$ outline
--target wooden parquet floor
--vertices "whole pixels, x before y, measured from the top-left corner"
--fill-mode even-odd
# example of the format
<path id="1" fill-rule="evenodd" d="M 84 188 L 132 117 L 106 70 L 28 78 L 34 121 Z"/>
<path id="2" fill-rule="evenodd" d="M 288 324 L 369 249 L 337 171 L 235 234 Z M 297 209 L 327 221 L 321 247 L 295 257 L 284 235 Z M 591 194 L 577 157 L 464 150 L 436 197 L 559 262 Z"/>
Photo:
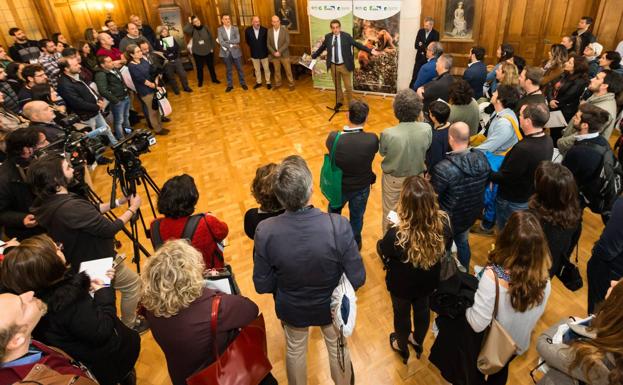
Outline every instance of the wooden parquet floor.
<path id="1" fill-rule="evenodd" d="M 226 259 L 233 267 L 243 294 L 256 302 L 266 318 L 269 352 L 274 374 L 281 384 L 286 384 L 284 335 L 279 322 L 275 315 L 273 299 L 268 295 L 258 295 L 252 287 L 252 242 L 243 233 L 243 216 L 246 210 L 257 206 L 249 191 L 257 167 L 268 162 L 278 162 L 290 154 L 299 154 L 307 161 L 314 175 L 315 190 L 312 203 L 324 209 L 328 203 L 319 192 L 318 177 L 323 158 L 325 137 L 332 130 L 341 129 L 346 122 L 345 114 L 341 113 L 331 122 L 327 121 L 331 112 L 325 108 L 334 103 L 333 92 L 313 89 L 310 77 L 298 79 L 295 91 L 261 89 L 244 91 L 237 85 L 231 93 L 224 93 L 225 84 L 196 87 L 195 76 L 191 74 L 194 93 L 169 96 L 174 109 L 171 122 L 164 125 L 172 130 L 167 137 L 160 137 L 150 153 L 141 156 L 144 166 L 160 186 L 171 176 L 187 173 L 194 177 L 200 192 L 197 212 L 211 211 L 229 225 L 228 245 L 225 251 Z M 362 255 L 367 273 L 367 282 L 358 292 L 358 316 L 356 332 L 348 341 L 358 384 L 445 384 L 437 370 L 427 360 L 433 340 L 429 331 L 422 360 L 416 360 L 414 353 L 406 367 L 388 345 L 388 335 L 393 330 L 391 304 L 384 280 L 385 273 L 375 251 L 375 243 L 381 236 L 381 214 L 380 155 L 373 164 L 380 181 L 372 186 L 364 221 Z M 529 352 L 512 362 L 508 384 L 530 384 L 529 370 L 538 361 L 534 343 L 540 332 L 564 316 L 586 314 L 586 287 L 573 294 L 555 279 L 552 293 L 545 313 L 537 325 Z M 137 367 L 139 384 L 170 385 L 163 354 L 149 332 L 142 337 L 142 348 Z M 311 332 L 308 354 L 308 376 L 310 385 L 331 384 L 326 350 L 319 329 Z M 370 103 L 371 110 L 366 130 L 377 133 L 397 123 L 393 115 L 392 98 L 356 95 Z M 592 247 L 602 230 L 601 219 L 590 213 L 584 213 L 584 229 L 580 244 L 580 266 L 584 276 Z M 471 234 L 472 263 L 483 264 L 493 239 Z M 98 167 L 93 174 L 96 191 L 103 197 L 109 196 L 110 180 L 104 167 Z M 124 252 L 131 255 L 131 243 L 120 234 Z M 245 70 L 249 84 L 254 82 L 249 65 Z M 150 244 L 141 230 L 141 241 L 151 251 Z M 147 200 L 143 197 L 143 213 L 150 211 Z M 220 80 L 225 80 L 224 68 L 219 66 Z"/>

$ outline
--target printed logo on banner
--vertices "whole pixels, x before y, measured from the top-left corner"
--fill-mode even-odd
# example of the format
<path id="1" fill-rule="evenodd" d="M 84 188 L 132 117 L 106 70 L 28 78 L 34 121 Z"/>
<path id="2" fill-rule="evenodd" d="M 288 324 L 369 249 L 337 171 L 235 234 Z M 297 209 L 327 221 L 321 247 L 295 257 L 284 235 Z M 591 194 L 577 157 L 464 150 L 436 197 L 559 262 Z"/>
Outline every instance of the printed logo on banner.
<path id="1" fill-rule="evenodd" d="M 329 1 L 325 0 L 319 1 L 310 0 L 308 4 L 308 11 L 310 15 L 321 19 L 325 19 L 329 20 L 334 19 L 338 19 L 352 12 L 352 1 Z"/>

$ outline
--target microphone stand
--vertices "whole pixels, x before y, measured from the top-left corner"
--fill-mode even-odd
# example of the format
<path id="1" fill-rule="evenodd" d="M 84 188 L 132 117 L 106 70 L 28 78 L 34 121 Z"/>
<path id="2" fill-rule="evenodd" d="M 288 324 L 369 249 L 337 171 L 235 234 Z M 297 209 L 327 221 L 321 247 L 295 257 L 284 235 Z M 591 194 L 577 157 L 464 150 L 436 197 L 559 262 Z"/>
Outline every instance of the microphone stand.
<path id="1" fill-rule="evenodd" d="M 331 121 L 337 113 L 342 112 L 346 112 L 346 110 L 342 110 L 337 106 L 338 100 L 338 95 L 337 88 L 338 84 L 337 73 L 337 64 L 334 65 L 333 63 L 329 62 L 329 64 L 332 68 L 332 72 L 334 84 L 335 103 L 333 107 L 327 106 L 326 108 L 334 112 L 327 121 Z M 333 42 L 331 47 L 332 51 L 332 57 L 333 53 L 335 47 L 337 43 L 337 39 L 334 34 Z M 334 57 L 333 60 L 337 60 Z M 341 81 L 340 86 L 341 88 Z"/>

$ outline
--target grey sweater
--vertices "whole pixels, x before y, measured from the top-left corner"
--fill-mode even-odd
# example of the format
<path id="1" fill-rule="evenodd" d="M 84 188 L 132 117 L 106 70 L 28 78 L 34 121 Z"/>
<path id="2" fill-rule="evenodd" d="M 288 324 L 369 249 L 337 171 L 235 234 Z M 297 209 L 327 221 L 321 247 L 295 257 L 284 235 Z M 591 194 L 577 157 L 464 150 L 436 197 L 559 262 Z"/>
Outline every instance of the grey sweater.
<path id="1" fill-rule="evenodd" d="M 615 95 L 612 93 L 607 93 L 604 95 L 598 96 L 593 94 L 586 102 L 603 109 L 609 113 L 610 118 L 602 130 L 601 135 L 608 141 L 613 131 L 617 115 L 617 105 Z M 562 154 L 566 154 L 568 150 L 572 147 L 575 141 L 575 130 L 573 126 L 573 120 L 570 120 L 563 133 L 563 136 L 557 141 L 558 149 Z"/>
<path id="2" fill-rule="evenodd" d="M 202 56 L 206 56 L 213 51 L 214 47 L 214 40 L 208 28 L 204 24 L 198 29 L 189 23 L 187 23 L 183 28 L 184 33 L 191 35 L 192 43 L 192 54 Z"/>

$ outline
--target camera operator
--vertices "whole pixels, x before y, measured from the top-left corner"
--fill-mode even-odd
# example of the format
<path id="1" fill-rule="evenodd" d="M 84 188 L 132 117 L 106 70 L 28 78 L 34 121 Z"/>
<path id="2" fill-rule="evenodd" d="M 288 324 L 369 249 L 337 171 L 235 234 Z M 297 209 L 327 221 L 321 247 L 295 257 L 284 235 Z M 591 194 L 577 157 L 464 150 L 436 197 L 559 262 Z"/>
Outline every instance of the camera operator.
<path id="1" fill-rule="evenodd" d="M 106 136 L 111 146 L 116 144 L 117 141 L 101 113 L 105 106 L 105 101 L 80 78 L 80 72 L 81 66 L 76 58 L 71 57 L 61 62 L 60 67 L 62 74 L 59 80 L 59 86 L 58 91 L 60 95 L 65 101 L 68 109 L 79 116 L 82 122 L 94 130 L 86 136 L 92 137 L 95 136 Z M 101 156 L 98 160 L 98 164 L 104 164 L 111 163 L 110 159 Z"/>
<path id="2" fill-rule="evenodd" d="M 30 122 L 30 127 L 38 129 L 44 132 L 45 135 L 49 142 L 53 142 L 59 139 L 63 136 L 63 129 L 54 122 L 56 115 L 54 109 L 44 101 L 31 101 L 24 105 L 22 113 Z"/>
<path id="3" fill-rule="evenodd" d="M 73 271 L 78 272 L 81 262 L 116 256 L 114 237 L 136 213 L 141 204 L 141 198 L 137 195 L 130 197 L 128 209 L 113 222 L 101 214 L 111 211 L 111 203 L 102 203 L 97 206 L 80 196 L 69 192 L 68 188 L 74 179 L 74 171 L 70 163 L 59 155 L 47 155 L 33 162 L 28 172 L 28 179 L 37 198 L 33 206 L 35 216 L 40 224 L 55 241 L 63 243 L 65 256 Z M 124 263 L 119 263 L 115 268 L 116 272 L 113 287 L 121 292 L 121 319 L 125 325 L 139 332 L 145 331 L 148 327 L 144 319 L 136 316 L 136 310 L 140 297 L 140 277 Z M 120 198 L 117 203 L 122 205 L 128 202 L 127 198 Z"/>
<path id="4" fill-rule="evenodd" d="M 6 138 L 7 158 L 0 166 L 0 225 L 4 227 L 6 237 L 22 240 L 43 233 L 44 229 L 38 225 L 34 215 L 29 211 L 34 201 L 34 196 L 26 180 L 26 171 L 36 149 L 43 148 L 49 144 L 43 132 L 37 128 L 25 127 L 10 133 Z"/>

